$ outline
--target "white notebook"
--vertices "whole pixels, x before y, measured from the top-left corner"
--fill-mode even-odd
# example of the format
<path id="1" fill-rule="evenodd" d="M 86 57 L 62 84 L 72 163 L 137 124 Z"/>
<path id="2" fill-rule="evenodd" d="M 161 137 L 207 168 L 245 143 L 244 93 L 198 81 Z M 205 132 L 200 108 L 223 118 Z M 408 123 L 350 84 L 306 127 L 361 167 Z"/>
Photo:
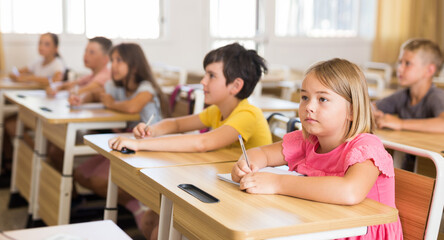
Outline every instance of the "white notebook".
<path id="1" fill-rule="evenodd" d="M 304 176 L 304 175 L 294 171 L 288 171 L 288 166 L 284 165 L 285 166 L 273 167 L 266 167 L 259 170 L 259 172 L 267 172 L 276 174 L 287 175 Z M 239 183 L 233 181 L 231 177 L 231 173 L 226 173 L 224 174 L 217 174 L 217 177 L 221 180 L 229 182 L 234 184 L 239 185 Z"/>

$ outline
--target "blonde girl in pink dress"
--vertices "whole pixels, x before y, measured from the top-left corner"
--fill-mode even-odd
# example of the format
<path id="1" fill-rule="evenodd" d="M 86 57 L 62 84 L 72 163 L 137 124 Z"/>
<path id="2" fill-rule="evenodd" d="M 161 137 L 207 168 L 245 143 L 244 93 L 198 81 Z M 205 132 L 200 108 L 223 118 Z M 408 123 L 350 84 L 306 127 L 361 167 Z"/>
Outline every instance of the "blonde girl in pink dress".
<path id="1" fill-rule="evenodd" d="M 280 194 L 333 204 L 350 205 L 358 204 L 366 198 L 372 199 L 395 208 L 394 173 L 393 162 L 391 157 L 386 151 L 381 141 L 372 133 L 375 127 L 370 100 L 368 96 L 366 81 L 361 71 L 355 64 L 343 59 L 334 59 L 318 63 L 308 69 L 302 85 L 299 113 L 303 130 L 289 133 L 284 136 L 283 141 L 268 145 L 247 150 L 250 162 L 250 169 L 242 155 L 232 170 L 232 179 L 241 183 L 239 188 L 253 194 Z M 398 222 L 368 227 L 367 235 L 353 237 L 347 239 L 388 239 L 392 240 L 403 239 L 401 224 L 398 217 Z M 307 176 L 306 177 L 257 172 L 267 166 L 277 166 L 288 164 L 290 171 L 296 171 Z"/>

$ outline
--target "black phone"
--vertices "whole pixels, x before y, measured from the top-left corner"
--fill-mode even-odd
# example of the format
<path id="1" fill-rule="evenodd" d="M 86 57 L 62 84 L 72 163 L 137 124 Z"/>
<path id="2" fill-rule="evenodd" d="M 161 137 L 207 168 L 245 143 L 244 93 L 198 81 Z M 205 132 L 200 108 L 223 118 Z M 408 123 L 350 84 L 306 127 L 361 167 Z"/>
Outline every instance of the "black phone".
<path id="1" fill-rule="evenodd" d="M 179 184 L 178 187 L 191 195 L 195 197 L 201 201 L 207 203 L 214 203 L 219 202 L 219 199 L 216 198 L 208 193 L 197 187 L 191 184 Z"/>
<path id="2" fill-rule="evenodd" d="M 129 149 L 125 147 L 123 147 L 120 152 L 124 154 L 133 154 L 136 152 L 133 150 Z"/>

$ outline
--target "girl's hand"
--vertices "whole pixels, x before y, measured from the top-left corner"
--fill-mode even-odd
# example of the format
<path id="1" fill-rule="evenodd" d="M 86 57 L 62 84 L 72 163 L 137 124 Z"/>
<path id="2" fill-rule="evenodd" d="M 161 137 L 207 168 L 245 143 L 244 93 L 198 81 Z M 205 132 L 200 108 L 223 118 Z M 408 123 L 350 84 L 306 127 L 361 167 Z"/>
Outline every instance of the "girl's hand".
<path id="1" fill-rule="evenodd" d="M 250 167 L 248 167 L 247 163 L 243 155 L 240 158 L 233 167 L 231 175 L 232 176 L 232 180 L 236 182 L 240 182 L 241 179 L 246 175 L 253 172 L 257 172 L 260 168 L 253 162 L 250 159 Z"/>
<path id="2" fill-rule="evenodd" d="M 73 106 L 77 106 L 81 105 L 83 101 L 81 97 L 82 96 L 80 96 L 76 94 L 70 94 L 68 100 L 69 104 Z"/>
<path id="3" fill-rule="evenodd" d="M 104 105 L 106 108 L 110 108 L 110 107 L 115 101 L 113 97 L 109 94 L 103 93 L 101 96 L 101 100 Z"/>
<path id="4" fill-rule="evenodd" d="M 138 141 L 134 139 L 130 139 L 125 137 L 114 137 L 116 138 L 112 138 L 108 141 L 110 149 L 121 151 L 123 147 L 136 151 L 138 150 Z"/>
<path id="5" fill-rule="evenodd" d="M 277 174 L 262 172 L 253 172 L 246 175 L 241 179 L 240 184 L 240 190 L 246 190 L 246 192 L 256 194 L 276 194 L 278 193 L 277 189 L 279 184 L 279 175 Z"/>
<path id="6" fill-rule="evenodd" d="M 47 96 L 51 97 L 55 97 L 55 96 L 57 93 L 57 89 L 54 88 L 50 86 L 49 86 L 45 89 L 46 91 Z"/>
<path id="7" fill-rule="evenodd" d="M 134 128 L 133 129 L 133 133 L 136 138 L 137 139 L 141 139 L 147 137 L 152 137 L 154 136 L 153 131 L 153 129 L 150 125 L 146 130 L 146 124 L 142 122 L 141 122 Z"/>

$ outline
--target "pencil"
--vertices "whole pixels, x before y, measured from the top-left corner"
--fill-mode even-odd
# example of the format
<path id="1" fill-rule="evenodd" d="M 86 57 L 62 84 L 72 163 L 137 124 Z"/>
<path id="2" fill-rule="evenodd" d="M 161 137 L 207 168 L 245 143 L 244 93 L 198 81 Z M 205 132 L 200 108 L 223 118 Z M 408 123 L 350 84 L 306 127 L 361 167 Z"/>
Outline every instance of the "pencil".
<path id="1" fill-rule="evenodd" d="M 251 169 L 250 166 L 248 158 L 244 144 L 243 140 L 241 135 L 238 135 L 239 140 L 242 151 L 248 167 Z"/>
<path id="2" fill-rule="evenodd" d="M 153 113 L 150 117 L 146 123 L 146 126 L 144 130 L 146 132 L 147 131 L 150 124 L 154 118 L 155 114 Z"/>

